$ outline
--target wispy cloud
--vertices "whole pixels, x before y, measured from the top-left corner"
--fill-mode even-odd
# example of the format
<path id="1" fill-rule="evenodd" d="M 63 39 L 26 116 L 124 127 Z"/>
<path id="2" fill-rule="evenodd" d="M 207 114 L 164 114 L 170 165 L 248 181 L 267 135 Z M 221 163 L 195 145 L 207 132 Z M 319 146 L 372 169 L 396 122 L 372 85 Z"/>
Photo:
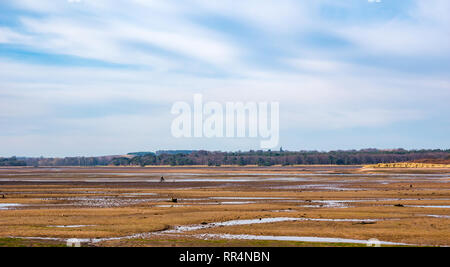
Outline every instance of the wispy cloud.
<path id="1" fill-rule="evenodd" d="M 364 1 L 305 1 L 283 0 L 276 3 L 267 0 L 227 1 L 185 0 L 181 1 L 105 0 L 71 2 L 64 0 L 19 0 L 0 3 L 7 11 L 0 19 L 0 118 L 2 125 L 0 144 L 5 155 L 38 153 L 64 155 L 72 152 L 90 154 L 116 153 L 142 149 L 173 148 L 173 144 L 182 145 L 169 136 L 170 106 L 175 100 L 191 101 L 192 94 L 200 92 L 211 101 L 281 101 L 282 145 L 299 150 L 304 143 L 321 148 L 327 147 L 316 137 L 345 131 L 349 136 L 348 147 L 352 147 L 351 139 L 371 141 L 364 129 L 408 134 L 408 143 L 400 143 L 412 147 L 430 145 L 422 139 L 429 138 L 414 129 L 429 127 L 430 133 L 448 131 L 448 121 L 450 93 L 449 65 L 450 52 L 448 0 L 383 1 L 379 3 Z M 189 148 L 238 149 L 250 149 L 253 143 L 240 140 L 219 142 L 208 140 L 196 141 L 185 143 Z M 448 139 L 434 138 L 436 147 L 449 146 Z M 78 145 L 84 139 L 86 146 Z"/>

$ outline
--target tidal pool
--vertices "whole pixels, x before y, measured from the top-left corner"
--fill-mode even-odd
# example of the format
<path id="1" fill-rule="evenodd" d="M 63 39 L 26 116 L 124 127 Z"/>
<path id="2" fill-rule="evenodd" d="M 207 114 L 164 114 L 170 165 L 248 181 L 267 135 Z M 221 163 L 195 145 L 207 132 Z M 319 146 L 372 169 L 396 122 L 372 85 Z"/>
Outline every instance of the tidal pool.
<path id="1" fill-rule="evenodd" d="M 6 210 L 16 207 L 23 206 L 22 204 L 12 203 L 0 203 L 0 210 Z"/>
<path id="2" fill-rule="evenodd" d="M 204 234 L 200 235 L 196 236 L 203 239 L 219 238 L 222 239 L 230 239 L 253 240 L 261 240 L 284 241 L 293 241 L 302 242 L 323 243 L 348 243 L 363 244 L 367 244 L 370 242 L 367 240 L 361 240 L 340 238 L 318 237 L 289 236 L 268 236 L 246 235 L 241 235 L 219 234 Z M 379 245 L 407 245 L 409 244 L 391 242 L 379 241 Z"/>

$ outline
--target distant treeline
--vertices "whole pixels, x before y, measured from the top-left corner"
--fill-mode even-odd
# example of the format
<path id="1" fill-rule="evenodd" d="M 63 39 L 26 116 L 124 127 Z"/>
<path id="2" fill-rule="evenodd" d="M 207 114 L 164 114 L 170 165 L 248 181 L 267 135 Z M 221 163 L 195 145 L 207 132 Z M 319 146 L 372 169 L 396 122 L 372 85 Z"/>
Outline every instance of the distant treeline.
<path id="1" fill-rule="evenodd" d="M 15 157 L 10 157 L 12 158 L 0 158 L 0 166 L 25 166 L 27 165 L 25 161 L 21 160 L 19 160 Z"/>
<path id="2" fill-rule="evenodd" d="M 119 156 L 103 156 L 101 157 L 76 157 L 54 158 L 46 158 L 42 157 L 36 158 L 18 158 L 14 157 L 10 158 L 0 158 L 0 166 L 36 166 L 34 167 L 41 166 L 101 166 L 110 165 L 114 159 Z"/>
<path id="3" fill-rule="evenodd" d="M 312 151 L 301 151 L 297 152 L 285 151 L 260 151 L 238 152 L 221 152 L 195 151 L 188 153 L 181 153 L 175 154 L 171 153 L 156 155 L 152 153 L 131 157 L 122 157 L 114 159 L 111 163 L 118 166 L 131 166 L 164 165 L 180 166 L 187 165 L 207 165 L 211 166 L 232 165 L 257 165 L 261 166 L 284 165 L 307 164 L 307 165 L 320 164 L 354 165 L 403 162 L 424 159 L 445 159 L 450 158 L 450 150 L 405 150 L 401 149 L 391 150 L 363 149 L 365 150 L 335 151 L 326 152 Z"/>
<path id="4" fill-rule="evenodd" d="M 172 166 L 195 165 L 207 165 L 211 166 L 232 165 L 256 165 L 261 166 L 306 164 L 307 165 L 321 164 L 346 165 L 358 165 L 384 163 L 391 163 L 411 161 L 416 161 L 425 159 L 432 160 L 446 160 L 450 159 L 450 150 L 406 150 L 402 149 L 388 150 L 365 149 L 361 150 L 331 151 L 330 152 L 310 151 L 265 151 L 231 152 L 189 151 L 166 151 L 162 153 L 143 152 L 131 153 L 125 156 L 81 157 L 51 158 L 0 158 L 0 166 L 104 166 L 108 165 L 123 166 L 171 165 Z"/>
<path id="5" fill-rule="evenodd" d="M 171 155 L 180 154 L 189 154 L 194 152 L 196 151 L 190 150 L 159 150 L 155 152 L 136 152 L 128 153 L 127 155 L 137 156 L 154 155 L 171 154 Z"/>

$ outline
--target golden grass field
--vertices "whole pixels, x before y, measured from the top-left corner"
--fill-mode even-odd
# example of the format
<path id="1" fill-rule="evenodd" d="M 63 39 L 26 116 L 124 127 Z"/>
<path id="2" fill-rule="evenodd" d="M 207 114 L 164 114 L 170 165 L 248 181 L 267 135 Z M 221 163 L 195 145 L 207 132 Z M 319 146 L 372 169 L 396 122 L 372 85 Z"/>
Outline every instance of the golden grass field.
<path id="1" fill-rule="evenodd" d="M 66 239 L 73 238 L 83 239 L 83 246 L 365 246 L 365 240 L 373 238 L 396 245 L 450 246 L 450 168 L 364 168 L 360 166 L 340 167 L 336 166 L 246 167 L 197 167 L 162 167 L 134 168 L 130 167 L 62 168 L 0 168 L 0 246 L 64 246 Z M 324 239 L 310 241 L 304 237 Z M 164 175 L 164 182 L 159 181 Z"/>

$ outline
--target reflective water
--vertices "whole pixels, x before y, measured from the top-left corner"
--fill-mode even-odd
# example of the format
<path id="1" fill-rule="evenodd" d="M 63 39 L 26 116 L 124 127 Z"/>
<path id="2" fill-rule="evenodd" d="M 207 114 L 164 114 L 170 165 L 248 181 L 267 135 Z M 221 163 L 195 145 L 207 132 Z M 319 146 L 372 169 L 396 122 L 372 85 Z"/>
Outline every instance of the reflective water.
<path id="1" fill-rule="evenodd" d="M 0 203 L 0 210 L 5 210 L 16 207 L 23 206 L 22 204 L 12 203 Z"/>
<path id="2" fill-rule="evenodd" d="M 203 234 L 201 235 L 197 235 L 197 237 L 205 239 L 217 238 L 224 239 L 231 239 L 254 240 L 261 240 L 284 241 L 292 241 L 303 242 L 324 243 L 348 243 L 363 244 L 367 244 L 369 240 L 361 240 L 340 238 L 320 237 L 314 237 L 292 236 L 267 236 L 245 235 L 218 234 Z M 380 241 L 379 244 L 382 245 L 408 245 L 403 243 L 398 243 L 392 242 Z"/>

